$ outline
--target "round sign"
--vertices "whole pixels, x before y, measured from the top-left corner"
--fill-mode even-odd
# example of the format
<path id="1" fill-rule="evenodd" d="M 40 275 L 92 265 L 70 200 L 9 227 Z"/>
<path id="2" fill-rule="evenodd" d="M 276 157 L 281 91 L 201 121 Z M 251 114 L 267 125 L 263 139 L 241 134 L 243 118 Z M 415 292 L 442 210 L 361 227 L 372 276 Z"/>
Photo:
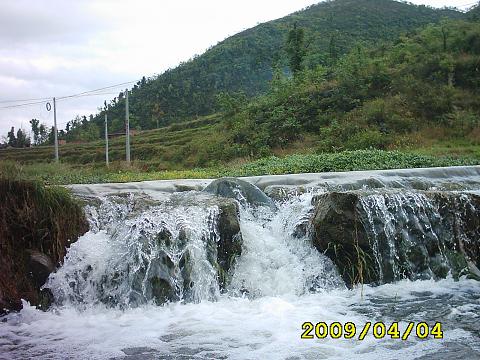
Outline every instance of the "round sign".
<path id="1" fill-rule="evenodd" d="M 48 102 L 47 101 L 46 106 L 47 111 L 51 111 L 51 104 Z"/>

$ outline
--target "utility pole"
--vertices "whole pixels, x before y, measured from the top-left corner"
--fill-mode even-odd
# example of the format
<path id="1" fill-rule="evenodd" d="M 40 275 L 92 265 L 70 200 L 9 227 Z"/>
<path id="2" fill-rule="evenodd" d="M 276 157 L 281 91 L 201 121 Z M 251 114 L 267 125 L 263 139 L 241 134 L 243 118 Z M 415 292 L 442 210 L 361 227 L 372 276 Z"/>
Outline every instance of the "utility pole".
<path id="1" fill-rule="evenodd" d="M 130 164 L 130 136 L 129 117 L 129 105 L 128 94 L 128 90 L 127 88 L 125 92 L 126 94 L 126 127 L 125 125 L 126 133 L 126 160 L 127 164 Z"/>
<path id="2" fill-rule="evenodd" d="M 58 140 L 57 123 L 56 116 L 56 100 L 54 96 L 53 100 L 54 116 L 54 133 L 55 151 L 55 160 L 58 164 L 59 160 L 59 157 Z"/>
<path id="3" fill-rule="evenodd" d="M 108 135 L 107 114 L 106 112 L 105 115 L 105 137 L 106 151 L 105 155 L 106 165 L 108 168 L 109 164 L 109 148 Z"/>

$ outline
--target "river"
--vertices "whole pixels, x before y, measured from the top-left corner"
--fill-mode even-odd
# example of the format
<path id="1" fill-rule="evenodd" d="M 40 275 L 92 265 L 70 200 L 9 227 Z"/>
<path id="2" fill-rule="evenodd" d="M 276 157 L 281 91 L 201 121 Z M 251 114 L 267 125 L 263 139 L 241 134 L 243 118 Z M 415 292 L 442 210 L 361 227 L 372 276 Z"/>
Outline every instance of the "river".
<path id="1" fill-rule="evenodd" d="M 241 253 L 225 274 L 225 284 L 219 281 L 216 245 L 221 237 L 217 223 L 223 204 L 198 191 L 210 181 L 154 182 L 140 184 L 76 186 L 74 192 L 89 200 L 86 208 L 91 230 L 71 246 L 64 263 L 49 279 L 46 284 L 56 299 L 50 311 L 42 312 L 25 303 L 22 312 L 8 314 L 0 323 L 0 359 L 341 359 L 471 359 L 480 358 L 480 283 L 461 273 L 440 278 L 427 271 L 406 276 L 399 269 L 392 281 L 381 281 L 373 285 L 359 284 L 349 287 L 330 258 L 315 248 L 309 231 L 298 231 L 312 220 L 316 197 L 334 191 L 362 193 L 361 205 L 378 218 L 387 219 L 384 223 L 371 225 L 366 215 L 365 227 L 372 226 L 371 241 L 375 243 L 376 230 L 386 234 L 405 224 L 395 220 L 405 212 L 402 204 L 414 199 L 409 205 L 409 216 L 440 241 L 448 241 L 449 229 L 439 232 L 432 219 L 440 216 L 424 196 L 424 191 L 454 192 L 460 194 L 475 194 L 480 188 L 480 167 L 464 168 L 298 175 L 247 179 L 275 198 L 277 210 L 252 206 L 237 197 L 241 243 Z M 302 339 L 304 322 L 341 323 L 343 334 L 337 338 L 330 334 L 324 338 Z M 361 341 L 359 335 L 367 322 L 385 324 L 387 331 L 392 323 L 397 323 L 401 338 L 412 321 L 415 326 L 407 339 L 397 339 L 387 334 L 375 337 L 371 329 Z M 424 321 L 431 332 L 434 324 L 441 324 L 442 336 L 417 336 L 416 326 Z M 405 237 L 397 241 L 411 241 L 419 229 L 410 228 L 401 232 Z M 356 330 L 351 339 L 345 338 L 345 323 L 355 323 Z M 391 247 L 393 270 L 401 256 Z"/>

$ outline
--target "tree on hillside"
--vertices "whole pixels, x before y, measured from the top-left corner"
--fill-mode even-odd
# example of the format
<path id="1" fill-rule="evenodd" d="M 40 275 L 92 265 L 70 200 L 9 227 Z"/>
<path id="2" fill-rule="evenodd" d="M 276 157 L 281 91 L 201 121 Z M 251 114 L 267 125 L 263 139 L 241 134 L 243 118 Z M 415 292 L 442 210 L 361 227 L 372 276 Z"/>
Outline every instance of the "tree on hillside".
<path id="1" fill-rule="evenodd" d="M 21 148 L 26 147 L 30 147 L 30 139 L 25 132 L 21 129 L 20 128 L 17 132 L 16 141 L 16 147 Z"/>
<path id="2" fill-rule="evenodd" d="M 7 144 L 12 147 L 21 148 L 30 146 L 30 139 L 25 132 L 21 129 L 19 129 L 15 136 L 15 130 L 13 126 L 7 136 Z"/>
<path id="3" fill-rule="evenodd" d="M 480 19 L 480 1 L 475 5 L 473 5 L 467 13 L 469 18 L 474 21 L 479 21 Z"/>
<path id="4" fill-rule="evenodd" d="M 30 122 L 33 135 L 33 144 L 39 146 L 37 145 L 42 145 L 46 143 L 48 139 L 48 130 L 45 124 L 40 124 L 38 119 L 31 119 Z"/>
<path id="5" fill-rule="evenodd" d="M 330 62 L 331 64 L 335 64 L 338 59 L 338 53 L 336 44 L 335 37 L 333 34 L 330 39 L 329 46 L 329 52 Z"/>
<path id="6" fill-rule="evenodd" d="M 161 107 L 159 103 L 155 103 L 153 106 L 152 113 L 152 121 L 156 122 L 156 127 L 158 130 L 159 126 L 159 122 L 165 114 Z M 142 78 L 145 79 L 145 77 Z"/>
<path id="7" fill-rule="evenodd" d="M 55 128 L 53 125 L 50 129 L 49 133 L 48 131 L 48 135 L 47 139 L 46 144 L 51 145 L 53 145 L 55 142 Z"/>
<path id="8" fill-rule="evenodd" d="M 40 131 L 39 126 L 39 120 L 35 119 L 31 119 L 30 121 L 32 133 L 33 133 L 33 144 L 38 146 L 39 142 Z"/>
<path id="9" fill-rule="evenodd" d="M 221 92 L 216 96 L 216 99 L 219 107 L 224 114 L 228 116 L 234 115 L 244 108 L 247 103 L 248 99 L 245 93 L 241 91 L 233 93 Z"/>
<path id="10" fill-rule="evenodd" d="M 286 50 L 288 57 L 289 65 L 292 72 L 295 76 L 301 71 L 303 70 L 303 63 L 306 53 L 306 48 L 304 42 L 304 38 L 305 36 L 303 28 L 299 28 L 295 22 L 293 28 L 289 31 L 286 43 Z"/>
<path id="11" fill-rule="evenodd" d="M 447 46 L 448 34 L 448 30 L 446 24 L 446 22 L 442 22 L 442 26 L 441 27 L 443 51 L 444 53 L 447 52 Z"/>
<path id="12" fill-rule="evenodd" d="M 7 137 L 8 141 L 8 145 L 12 147 L 15 147 L 17 142 L 16 140 L 14 127 L 12 127 L 10 131 L 9 133 L 8 131 Z"/>
<path id="13" fill-rule="evenodd" d="M 49 135 L 47 127 L 45 124 L 40 124 L 39 129 L 39 145 L 42 145 L 46 143 Z"/>

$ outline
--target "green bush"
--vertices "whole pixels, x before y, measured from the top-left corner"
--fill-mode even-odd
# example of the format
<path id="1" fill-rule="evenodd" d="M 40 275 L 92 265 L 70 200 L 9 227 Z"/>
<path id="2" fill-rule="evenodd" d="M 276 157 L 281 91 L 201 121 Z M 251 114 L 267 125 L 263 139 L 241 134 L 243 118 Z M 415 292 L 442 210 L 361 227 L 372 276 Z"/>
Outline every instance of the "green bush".
<path id="1" fill-rule="evenodd" d="M 459 111 L 461 110 L 446 114 L 445 114 L 442 120 L 443 120 L 444 124 L 449 127 L 449 134 L 452 138 L 459 137 L 463 137 L 471 133 L 473 129 L 474 129 L 480 126 L 480 119 L 479 115 L 471 111 Z"/>
<path id="2" fill-rule="evenodd" d="M 385 149 L 390 142 L 388 136 L 378 130 L 374 129 L 366 129 L 357 133 L 356 133 L 346 142 L 345 147 L 350 150 L 375 149 Z"/>
<path id="3" fill-rule="evenodd" d="M 459 159 L 444 157 L 429 156 L 395 151 L 371 150 L 359 150 L 355 151 L 346 151 L 338 153 L 334 153 L 314 155 L 292 155 L 284 158 L 272 157 L 258 160 L 244 165 L 237 169 L 230 170 L 227 174 L 237 176 L 252 176 L 256 175 L 300 173 L 367 170 L 428 167 L 436 167 L 470 165 L 476 165 L 480 164 L 480 160 L 467 158 Z"/>

